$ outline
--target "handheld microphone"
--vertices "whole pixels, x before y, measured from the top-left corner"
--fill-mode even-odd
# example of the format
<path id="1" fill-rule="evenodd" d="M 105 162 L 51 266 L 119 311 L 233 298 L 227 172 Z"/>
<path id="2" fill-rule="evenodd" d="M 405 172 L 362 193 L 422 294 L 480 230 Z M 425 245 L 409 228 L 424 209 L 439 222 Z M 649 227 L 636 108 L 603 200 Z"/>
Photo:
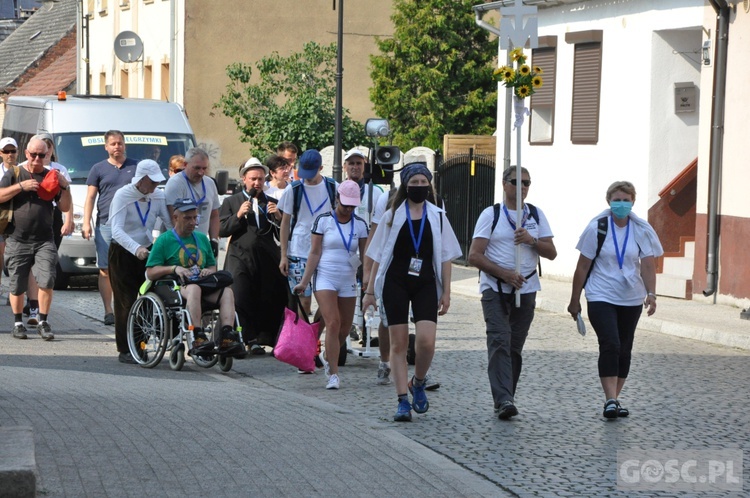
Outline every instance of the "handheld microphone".
<path id="1" fill-rule="evenodd" d="M 257 195 L 258 191 L 256 188 L 252 188 L 248 191 L 248 195 L 252 198 L 255 198 Z"/>

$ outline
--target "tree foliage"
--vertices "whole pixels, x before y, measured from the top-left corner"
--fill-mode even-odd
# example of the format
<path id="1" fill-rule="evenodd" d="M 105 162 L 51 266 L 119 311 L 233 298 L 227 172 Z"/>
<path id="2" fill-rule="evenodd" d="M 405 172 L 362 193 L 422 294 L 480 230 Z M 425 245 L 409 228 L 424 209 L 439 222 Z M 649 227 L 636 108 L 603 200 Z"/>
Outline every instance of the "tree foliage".
<path id="1" fill-rule="evenodd" d="M 393 132 L 394 143 L 405 149 L 421 145 L 436 149 L 441 147 L 444 134 L 492 134 L 496 128 L 497 84 L 493 79 L 494 61 L 497 54 L 497 41 L 490 42 L 488 32 L 476 26 L 472 9 L 477 0 L 394 0 L 392 20 L 395 30 L 392 38 L 376 40 L 381 54 L 371 56 L 373 86 L 370 90 L 371 99 L 379 116 L 389 119 Z"/>
<path id="2" fill-rule="evenodd" d="M 333 144 L 335 131 L 335 93 L 336 45 L 322 46 L 312 41 L 303 45 L 303 51 L 283 57 L 276 52 L 263 58 L 254 65 L 259 77 L 253 80 L 253 70 L 250 64 L 238 63 L 230 64 L 226 70 L 230 82 L 214 107 L 220 109 L 223 114 L 233 119 L 240 133 L 240 139 L 250 144 L 252 154 L 267 153 L 280 142 L 287 140 L 294 142 L 302 151 L 310 148 L 319 149 Z M 346 149 L 365 142 L 364 125 L 349 118 L 348 109 L 343 109 L 342 146 Z"/>

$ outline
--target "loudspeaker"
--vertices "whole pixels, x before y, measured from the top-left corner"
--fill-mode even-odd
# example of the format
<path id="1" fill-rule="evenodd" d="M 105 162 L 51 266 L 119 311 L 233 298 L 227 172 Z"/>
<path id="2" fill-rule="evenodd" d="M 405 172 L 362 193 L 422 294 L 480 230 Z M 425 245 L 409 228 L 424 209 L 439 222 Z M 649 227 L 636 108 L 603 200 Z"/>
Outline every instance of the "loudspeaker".
<path id="1" fill-rule="evenodd" d="M 380 147 L 376 147 L 375 154 L 375 162 L 384 165 L 393 165 L 398 163 L 400 159 L 400 151 L 398 147 L 394 146 L 382 146 Z"/>

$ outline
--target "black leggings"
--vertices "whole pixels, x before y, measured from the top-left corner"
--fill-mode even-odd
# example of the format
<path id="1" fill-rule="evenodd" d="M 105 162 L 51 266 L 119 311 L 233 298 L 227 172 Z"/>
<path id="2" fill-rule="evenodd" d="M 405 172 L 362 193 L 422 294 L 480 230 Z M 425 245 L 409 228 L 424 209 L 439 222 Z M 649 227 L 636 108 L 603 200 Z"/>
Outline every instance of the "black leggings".
<path id="1" fill-rule="evenodd" d="M 415 322 L 425 320 L 437 322 L 438 304 L 436 282 L 434 278 L 425 279 L 409 276 L 398 278 L 386 274 L 382 295 L 383 305 L 389 326 L 409 323 L 409 303 L 411 305 Z"/>
<path id="2" fill-rule="evenodd" d="M 623 306 L 594 301 L 588 303 L 588 313 L 589 319 L 597 335 L 599 344 L 599 351 L 598 368 L 600 377 L 612 377 L 627 378 L 629 373 L 634 335 L 643 307 L 639 305 L 633 306 Z"/>

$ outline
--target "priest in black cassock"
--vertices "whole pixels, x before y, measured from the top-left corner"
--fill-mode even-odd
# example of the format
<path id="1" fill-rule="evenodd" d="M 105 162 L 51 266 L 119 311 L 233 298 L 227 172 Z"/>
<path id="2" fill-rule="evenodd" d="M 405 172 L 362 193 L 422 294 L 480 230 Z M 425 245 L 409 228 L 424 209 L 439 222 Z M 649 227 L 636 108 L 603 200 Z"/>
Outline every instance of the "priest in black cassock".
<path id="1" fill-rule="evenodd" d="M 231 272 L 234 279 L 233 290 L 244 342 L 250 345 L 251 354 L 265 354 L 262 345 L 274 346 L 288 298 L 288 288 L 286 279 L 278 270 L 281 255 L 278 243 L 278 221 L 281 217 L 277 207 L 277 199 L 266 196 L 263 190 L 268 168 L 253 156 L 240 168 L 240 176 L 245 189 L 225 199 L 220 210 L 220 237 L 229 237 L 224 269 Z"/>

